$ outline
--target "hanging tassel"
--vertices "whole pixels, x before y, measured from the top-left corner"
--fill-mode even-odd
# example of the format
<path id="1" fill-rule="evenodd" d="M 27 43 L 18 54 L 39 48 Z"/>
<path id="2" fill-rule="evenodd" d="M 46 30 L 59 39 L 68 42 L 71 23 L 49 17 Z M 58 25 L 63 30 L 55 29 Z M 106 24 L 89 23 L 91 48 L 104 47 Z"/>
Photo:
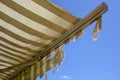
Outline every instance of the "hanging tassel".
<path id="1" fill-rule="evenodd" d="M 55 58 L 55 64 L 60 65 L 61 65 L 62 61 L 64 58 L 64 53 L 62 49 L 62 47 L 59 47 L 57 50 Z"/>
<path id="2" fill-rule="evenodd" d="M 36 75 L 39 76 L 40 76 L 40 61 L 36 63 L 36 68 L 37 66 L 36 71 Z"/>
<path id="3" fill-rule="evenodd" d="M 62 49 L 62 47 L 60 47 L 55 51 L 55 55 L 52 55 L 54 53 L 47 55 L 49 56 L 45 56 L 41 61 L 40 59 L 40 78 L 49 70 L 52 68 L 56 68 L 56 71 L 57 69 L 58 71 L 57 66 L 61 65 L 62 61 L 64 57 L 64 53 Z M 50 57 L 52 56 L 52 58 Z"/>
<path id="4" fill-rule="evenodd" d="M 58 66 L 61 65 L 64 58 L 64 53 L 62 49 L 62 47 L 59 47 L 56 52 L 56 54 L 54 59 L 54 63 L 55 67 L 54 65 L 55 69 L 53 72 L 53 75 L 57 70 L 58 72 Z"/>
<path id="5" fill-rule="evenodd" d="M 66 40 L 65 40 L 64 44 L 66 44 L 66 45 L 72 40 L 69 38 Z"/>
<path id="6" fill-rule="evenodd" d="M 96 25 L 92 34 L 93 35 L 93 39 L 94 41 L 97 40 L 98 34 L 98 32 L 102 30 L 102 17 L 99 17 L 97 20 Z"/>
<path id="7" fill-rule="evenodd" d="M 73 41 L 77 41 L 75 40 L 80 36 L 84 34 L 84 30 L 80 30 L 82 31 L 77 32 L 73 38 Z"/>
<path id="8" fill-rule="evenodd" d="M 98 33 L 97 32 L 93 32 L 93 40 L 96 41 L 98 36 Z"/>
<path id="9" fill-rule="evenodd" d="M 76 41 L 77 37 L 78 36 L 74 36 L 72 40 L 74 43 Z"/>
<path id="10" fill-rule="evenodd" d="M 52 58 L 51 57 L 52 53 L 50 53 L 41 60 L 40 61 L 40 77 L 42 77 L 50 68 L 51 70 L 49 63 L 50 65 L 50 61 Z"/>
<path id="11" fill-rule="evenodd" d="M 84 30 L 80 30 L 80 31 L 76 33 L 76 38 L 78 38 L 78 37 L 83 35 L 84 34 Z"/>

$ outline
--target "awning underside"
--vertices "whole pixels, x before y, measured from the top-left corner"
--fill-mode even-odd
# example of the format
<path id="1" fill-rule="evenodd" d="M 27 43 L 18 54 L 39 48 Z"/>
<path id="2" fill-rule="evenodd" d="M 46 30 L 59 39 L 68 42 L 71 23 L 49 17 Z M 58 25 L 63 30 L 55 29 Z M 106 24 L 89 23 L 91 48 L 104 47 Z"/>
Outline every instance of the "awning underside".
<path id="1" fill-rule="evenodd" d="M 103 14 L 106 10 L 104 11 L 100 14 L 97 13 L 97 9 L 94 13 L 98 14 L 96 15 L 94 19 L 90 19 L 91 21 L 87 20 L 87 18 L 86 18 L 82 20 L 74 16 L 62 9 L 52 4 L 46 0 L 1 0 L 0 3 L 0 54 L 0 80 L 4 80 L 8 79 L 9 80 L 13 79 L 12 77 L 18 80 L 35 80 L 36 76 L 42 76 L 44 73 L 52 68 L 56 67 L 61 64 L 61 62 L 64 56 L 61 46 L 66 43 L 70 41 L 71 39 L 76 38 L 82 34 L 84 29 L 89 25 L 93 22 L 97 20 L 97 22 L 93 35 L 96 39 L 97 35 L 96 34 L 100 29 L 101 31 L 101 14 Z M 17 73 L 19 73 L 19 77 L 15 78 L 17 76 L 13 76 Z M 81 25 L 81 29 L 77 29 L 76 25 L 77 26 Z M 55 54 L 55 56 L 51 58 L 49 57 L 54 54 Z M 100 6 L 103 6 L 98 9 L 100 9 L 105 6 L 105 4 Z M 84 27 L 82 23 L 87 23 Z M 75 32 L 76 30 L 76 33 L 72 33 Z"/>
<path id="2" fill-rule="evenodd" d="M 67 31 L 72 27 L 74 26 L 74 22 L 79 21 L 81 21 L 67 12 L 57 7 L 45 0 L 1 0 L 0 3 L 0 11 L 1 9 L 0 16 L 0 31 L 1 29 L 0 36 L 0 69 L 4 69 L 18 65 L 26 62 L 29 60 L 30 60 L 40 53 L 40 52 L 44 50 L 53 43 L 57 39 L 63 34 Z M 3 78 L 9 77 L 9 75 L 14 73 L 14 69 L 4 73 L 0 73 L 0 77 Z"/>

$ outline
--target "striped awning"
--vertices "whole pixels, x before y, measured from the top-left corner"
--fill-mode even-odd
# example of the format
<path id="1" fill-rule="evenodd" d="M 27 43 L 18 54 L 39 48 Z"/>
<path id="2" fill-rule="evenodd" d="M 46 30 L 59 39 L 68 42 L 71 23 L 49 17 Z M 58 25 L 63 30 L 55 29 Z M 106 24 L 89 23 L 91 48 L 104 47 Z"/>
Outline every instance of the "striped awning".
<path id="1" fill-rule="evenodd" d="M 71 38 L 76 37 L 77 37 L 82 34 L 82 29 L 78 31 L 77 32 L 77 33 L 73 35 L 69 38 L 61 43 L 57 43 L 58 40 L 62 38 L 64 34 L 76 26 L 77 22 L 78 24 L 82 20 L 72 15 L 66 11 L 57 6 L 50 3 L 49 1 L 45 0 L 0 0 L 0 50 L 0 80 L 11 80 L 15 78 L 16 80 L 35 80 L 36 76 L 42 76 L 47 71 L 54 67 L 56 67 L 61 64 L 63 57 L 62 45 L 68 42 Z M 58 45 L 52 48 L 51 49 L 51 45 L 54 45 L 54 43 L 58 44 Z M 15 74 L 16 74 L 19 73 L 19 76 L 16 78 Z M 99 22 L 101 21 L 100 14 L 99 17 Z"/>

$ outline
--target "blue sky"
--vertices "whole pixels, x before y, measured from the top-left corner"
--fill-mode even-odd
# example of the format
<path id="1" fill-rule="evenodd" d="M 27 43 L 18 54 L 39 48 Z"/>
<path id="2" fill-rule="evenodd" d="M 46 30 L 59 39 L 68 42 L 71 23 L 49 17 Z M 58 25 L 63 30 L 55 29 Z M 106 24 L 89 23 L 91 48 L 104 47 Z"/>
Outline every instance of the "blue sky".
<path id="1" fill-rule="evenodd" d="M 69 44 L 64 46 L 65 58 L 63 62 L 62 66 L 59 67 L 59 71 L 57 72 L 53 75 L 51 70 L 48 75 L 49 76 L 49 80 L 120 80 L 120 19 L 120 0 L 50 0 L 54 3 L 60 6 L 65 9 L 72 14 L 80 18 L 84 18 L 87 14 L 99 5 L 100 3 L 105 2 L 107 3 L 109 8 L 108 12 L 103 15 L 103 29 L 99 34 L 97 41 L 93 41 L 92 36 L 92 32 L 95 25 L 95 23 L 94 23 L 85 30 L 85 34 L 84 35 L 80 37 L 74 42 L 71 41 Z"/>

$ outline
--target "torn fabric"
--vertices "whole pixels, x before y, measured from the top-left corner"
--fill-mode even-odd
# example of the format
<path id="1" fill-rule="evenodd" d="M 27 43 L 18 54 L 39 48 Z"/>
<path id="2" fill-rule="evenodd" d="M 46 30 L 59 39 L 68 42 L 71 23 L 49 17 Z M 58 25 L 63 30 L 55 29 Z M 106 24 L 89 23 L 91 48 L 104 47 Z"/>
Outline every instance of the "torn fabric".
<path id="1" fill-rule="evenodd" d="M 102 17 L 101 16 L 97 19 L 96 24 L 96 25 L 92 34 L 93 38 L 93 40 L 96 40 L 98 36 L 98 32 L 102 30 Z"/>
<path id="2" fill-rule="evenodd" d="M 37 62 L 37 63 L 33 65 L 22 73 L 16 78 L 13 80 L 17 80 L 15 79 L 20 80 L 35 80 L 37 76 L 40 76 L 41 77 L 45 74 L 47 74 L 47 70 L 48 71 L 52 68 L 56 68 L 60 65 L 62 64 L 62 60 L 64 59 L 64 53 L 62 49 L 62 47 L 58 47 L 60 48 L 57 48 L 55 52 L 55 56 L 54 57 L 49 59 L 49 56 L 50 58 L 53 53 L 51 53 L 46 56 L 41 60 Z M 45 75 L 45 80 L 48 80 L 46 77 Z"/>

